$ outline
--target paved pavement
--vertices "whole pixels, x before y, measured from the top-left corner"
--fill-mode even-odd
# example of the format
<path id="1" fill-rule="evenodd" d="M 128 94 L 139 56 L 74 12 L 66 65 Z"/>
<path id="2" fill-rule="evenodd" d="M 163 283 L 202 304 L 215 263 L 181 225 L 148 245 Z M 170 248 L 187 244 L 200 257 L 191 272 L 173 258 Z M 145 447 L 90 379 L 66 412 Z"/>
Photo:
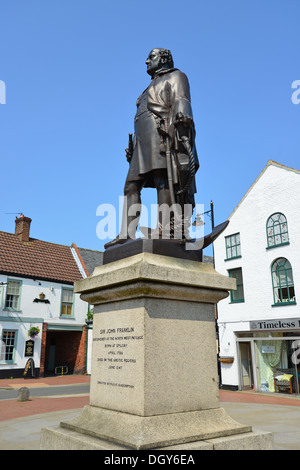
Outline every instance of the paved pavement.
<path id="1" fill-rule="evenodd" d="M 34 379 L 0 379 L 0 394 L 2 389 L 17 389 L 25 386 L 29 388 L 37 387 L 62 386 L 62 391 L 59 397 L 50 396 L 44 397 L 32 397 L 26 402 L 19 402 L 15 399 L 0 400 L 0 450 L 38 450 L 41 428 L 56 425 L 62 420 L 71 419 L 78 414 L 83 406 L 89 403 L 89 396 L 85 394 L 64 396 L 63 389 L 65 385 L 84 383 L 89 383 L 90 376 L 72 376 L 54 377 Z M 300 398 L 281 394 L 266 394 L 250 392 L 235 392 L 220 390 L 220 403 L 232 418 L 243 424 L 251 425 L 255 429 L 272 432 L 274 436 L 274 449 L 279 450 L 300 450 Z"/>

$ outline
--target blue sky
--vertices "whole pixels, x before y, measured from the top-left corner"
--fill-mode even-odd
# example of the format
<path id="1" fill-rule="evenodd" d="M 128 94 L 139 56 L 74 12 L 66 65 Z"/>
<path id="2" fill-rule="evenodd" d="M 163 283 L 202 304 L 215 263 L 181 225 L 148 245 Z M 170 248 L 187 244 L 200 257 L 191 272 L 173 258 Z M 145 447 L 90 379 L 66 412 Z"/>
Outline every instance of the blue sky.
<path id="1" fill-rule="evenodd" d="M 108 203 L 118 206 L 128 168 L 124 150 L 127 145 L 128 133 L 132 132 L 136 99 L 148 85 L 150 78 L 146 72 L 145 60 L 152 47 L 164 47 L 172 50 L 175 66 L 187 74 L 190 83 L 200 165 L 196 180 L 198 189 L 196 202 L 208 210 L 210 201 L 214 201 L 216 225 L 226 219 L 270 159 L 300 170 L 300 106 L 292 103 L 292 82 L 300 79 L 299 54 L 299 32 L 300 2 L 296 0 L 192 0 L 185 2 L 174 0 L 134 0 L 105 2 L 101 0 L 0 0 L 0 79 L 6 84 L 6 105 L 0 104 L 0 141 L 1 181 L 0 230 L 14 232 L 14 213 L 21 212 L 32 219 L 31 237 L 68 245 L 74 242 L 81 247 L 102 250 L 105 240 L 97 239 L 96 226 L 100 219 L 95 215 L 99 204 Z M 156 201 L 154 190 L 144 190 L 143 201 L 146 205 Z M 205 232 L 210 232 L 210 219 L 206 218 Z"/>

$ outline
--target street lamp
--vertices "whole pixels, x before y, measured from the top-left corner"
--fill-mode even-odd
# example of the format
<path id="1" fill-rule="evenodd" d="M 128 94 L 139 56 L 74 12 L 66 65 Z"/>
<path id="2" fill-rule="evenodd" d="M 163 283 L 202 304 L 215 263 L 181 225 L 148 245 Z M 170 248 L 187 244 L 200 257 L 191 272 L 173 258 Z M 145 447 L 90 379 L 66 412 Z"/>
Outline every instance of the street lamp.
<path id="1" fill-rule="evenodd" d="M 205 224 L 203 220 L 202 221 L 201 216 L 206 214 L 210 214 L 209 216 L 211 220 L 212 231 L 214 228 L 214 210 L 213 201 L 211 201 L 210 204 L 211 209 L 200 214 L 197 213 L 195 219 L 195 221 L 191 224 L 194 226 L 201 226 Z"/>

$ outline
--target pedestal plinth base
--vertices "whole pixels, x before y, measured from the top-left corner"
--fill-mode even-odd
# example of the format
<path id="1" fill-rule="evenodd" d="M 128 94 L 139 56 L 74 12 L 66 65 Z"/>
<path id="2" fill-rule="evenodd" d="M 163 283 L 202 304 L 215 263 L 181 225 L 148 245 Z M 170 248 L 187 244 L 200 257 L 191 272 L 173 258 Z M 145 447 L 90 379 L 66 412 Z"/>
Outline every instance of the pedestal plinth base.
<path id="1" fill-rule="evenodd" d="M 78 417 L 68 422 L 61 422 L 60 426 L 42 429 L 41 450 L 171 450 L 240 450 L 245 449 L 250 450 L 272 450 L 272 434 L 263 432 L 253 432 L 250 426 L 241 425 L 228 416 L 225 410 L 221 408 L 191 412 L 144 417 L 114 411 L 91 406 L 86 406 Z"/>
<path id="2" fill-rule="evenodd" d="M 74 290 L 81 293 L 81 298 L 94 306 L 90 403 L 75 420 L 61 423 L 59 427 L 42 430 L 41 449 L 163 450 L 230 449 L 271 449 L 272 436 L 268 433 L 253 433 L 251 427 L 242 425 L 231 419 L 219 404 L 215 320 L 215 304 L 228 296 L 228 290 L 235 290 L 235 280 L 218 274 L 210 264 L 182 258 L 143 252 L 127 258 L 117 260 L 96 268 L 92 276 L 77 283 Z"/>

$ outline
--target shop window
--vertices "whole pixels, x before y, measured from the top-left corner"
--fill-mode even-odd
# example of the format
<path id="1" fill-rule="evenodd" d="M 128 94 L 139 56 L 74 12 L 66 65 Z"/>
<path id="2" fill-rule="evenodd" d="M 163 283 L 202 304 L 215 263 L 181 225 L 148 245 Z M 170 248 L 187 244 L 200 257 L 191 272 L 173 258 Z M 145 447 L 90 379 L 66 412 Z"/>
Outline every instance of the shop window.
<path id="1" fill-rule="evenodd" d="M 282 245 L 289 244 L 289 239 L 287 221 L 286 217 L 281 213 L 275 213 L 269 217 L 266 227 L 267 233 L 267 248 L 271 248 Z"/>
<path id="2" fill-rule="evenodd" d="M 72 317 L 73 315 L 73 290 L 71 289 L 66 288 L 62 288 L 61 308 L 61 316 L 68 317 Z"/>
<path id="3" fill-rule="evenodd" d="M 237 258 L 241 257 L 240 235 L 240 234 L 241 233 L 238 233 L 225 237 L 226 256 L 226 260 Z"/>
<path id="4" fill-rule="evenodd" d="M 299 394 L 299 390 L 300 372 L 294 359 L 295 349 L 295 341 L 289 340 L 281 340 L 283 333 L 272 333 L 273 338 L 261 339 L 255 342 L 257 371 L 258 389 L 263 392 L 294 393 Z M 268 336 L 269 332 L 264 333 L 260 333 L 260 336 Z"/>
<path id="5" fill-rule="evenodd" d="M 5 309 L 19 311 L 20 309 L 20 305 L 21 289 L 22 281 L 12 280 L 8 280 L 6 296 Z"/>
<path id="6" fill-rule="evenodd" d="M 294 285 L 292 269 L 291 265 L 286 258 L 279 258 L 274 261 L 271 268 L 273 288 L 274 302 L 273 306 L 285 305 L 290 304 L 295 304 L 296 302 Z"/>
<path id="7" fill-rule="evenodd" d="M 235 278 L 236 280 L 237 290 L 233 291 L 230 291 L 230 296 L 232 304 L 233 303 L 244 302 L 244 294 L 243 283 L 242 268 L 238 268 L 234 269 L 228 270 L 229 277 Z"/>
<path id="8" fill-rule="evenodd" d="M 17 331 L 15 330 L 3 330 L 2 333 L 1 343 L 0 356 L 0 362 L 3 363 L 13 363 L 14 361 L 16 342 L 17 335 Z"/>

